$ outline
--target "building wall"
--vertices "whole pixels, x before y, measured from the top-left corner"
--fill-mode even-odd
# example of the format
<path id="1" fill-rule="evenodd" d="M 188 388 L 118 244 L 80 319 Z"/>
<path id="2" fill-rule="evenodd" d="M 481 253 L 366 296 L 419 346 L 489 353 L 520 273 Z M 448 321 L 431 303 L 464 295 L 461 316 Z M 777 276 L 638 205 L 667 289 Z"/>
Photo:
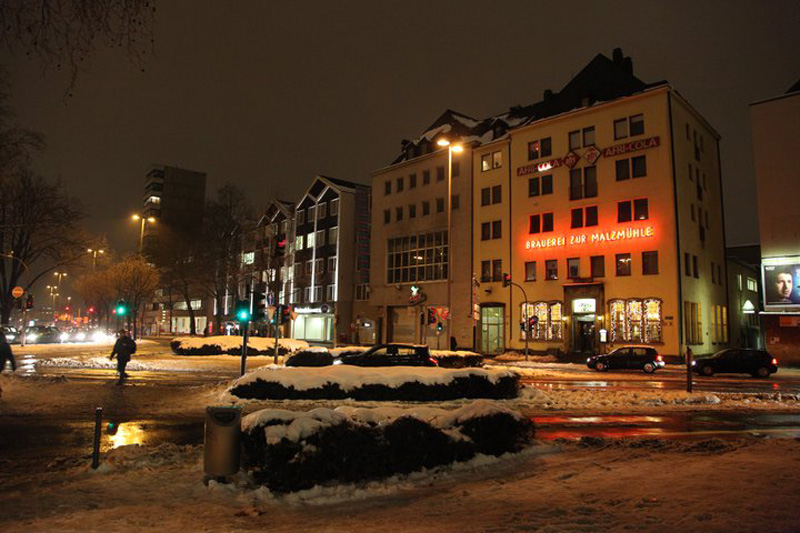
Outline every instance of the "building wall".
<path id="1" fill-rule="evenodd" d="M 603 350 L 642 339 L 613 339 L 610 300 L 661 300 L 661 341 L 653 342 L 665 355 L 681 355 L 682 300 L 679 286 L 682 259 L 679 255 L 678 235 L 682 235 L 681 250 L 692 240 L 689 234 L 700 230 L 692 225 L 687 186 L 679 182 L 684 176 L 677 172 L 679 202 L 676 208 L 668 88 L 664 87 L 623 99 L 570 112 L 511 131 L 509 139 L 476 148 L 473 159 L 475 224 L 472 231 L 475 244 L 474 269 L 480 273 L 482 261 L 502 259 L 503 271 L 524 288 L 529 302 L 562 303 L 561 337 L 530 339 L 529 346 L 536 352 Z M 716 145 L 709 131 L 705 161 L 708 180 L 716 182 L 703 200 L 712 207 L 708 220 L 718 231 L 706 233 L 706 248 L 697 245 L 698 266 L 709 265 L 713 256 L 724 274 L 724 254 Z M 522 293 L 517 287 L 503 288 L 500 280 L 482 281 L 479 293 L 482 306 L 504 305 L 505 348 L 522 349 L 526 343 L 519 325 L 523 318 Z M 570 167 L 557 161 L 570 153 L 569 132 L 581 131 L 581 146 L 573 151 L 579 158 L 573 169 L 590 168 L 591 147 L 583 145 L 583 128 L 594 127 L 594 144 L 602 152 L 596 163 L 597 197 L 570 200 Z M 689 282 L 684 294 L 700 302 L 705 309 L 725 304 L 725 281 L 712 283 L 707 274 Z M 647 198 L 648 219 L 618 222 L 618 202 Z M 643 156 L 646 160 L 646 176 L 617 181 L 617 162 Z M 642 114 L 644 118 L 644 133 L 615 140 L 614 121 Z M 597 206 L 598 224 L 592 227 L 572 228 L 572 209 Z M 591 334 L 591 317 L 583 316 L 580 324 L 572 312 L 572 301 L 585 298 L 595 298 L 596 311 Z M 553 213 L 553 231 L 530 234 L 530 215 Z M 553 194 L 529 196 L 529 179 L 546 176 L 552 175 Z M 530 160 L 528 154 L 529 143 L 550 137 L 553 154 Z M 481 189 L 498 185 L 502 186 L 502 203 L 481 207 Z M 481 240 L 482 223 L 502 220 L 503 239 Z M 494 151 L 502 151 L 503 168 L 481 171 L 481 157 Z M 658 274 L 643 274 L 643 252 L 658 252 Z M 619 276 L 615 273 L 616 255 L 630 253 L 631 275 Z M 640 237 L 604 241 L 597 235 L 620 230 L 639 230 Z M 605 275 L 591 276 L 591 256 L 604 256 Z M 546 280 L 545 263 L 550 259 L 558 262 L 558 280 Z M 568 279 L 567 259 L 579 259 L 579 279 Z M 703 341 L 692 348 L 697 354 L 713 351 L 704 329 Z M 526 262 L 536 262 L 536 281 L 526 281 Z M 676 169 L 684 161 L 685 146 L 676 148 Z M 548 162 L 554 168 L 538 170 L 538 164 Z M 592 346 L 585 345 L 586 337 L 577 333 L 586 330 Z M 601 342 L 600 330 L 607 330 L 606 343 Z M 647 141 L 640 144 L 619 148 L 633 141 Z"/>
<path id="2" fill-rule="evenodd" d="M 448 345 L 446 320 L 440 333 L 435 325 L 420 325 L 420 317 L 430 308 L 442 309 L 447 306 L 447 281 L 421 281 L 410 276 L 404 281 L 389 281 L 387 276 L 388 268 L 388 239 L 447 231 L 447 178 L 448 150 L 440 150 L 403 163 L 396 164 L 373 174 L 372 185 L 373 194 L 370 285 L 370 304 L 381 309 L 381 333 L 383 339 L 426 343 L 431 346 L 445 349 Z M 459 154 L 453 154 L 453 161 L 459 167 L 452 180 L 452 195 L 458 198 L 459 207 L 452 210 L 452 250 L 453 264 L 451 298 L 452 306 L 452 333 L 459 347 L 472 347 L 474 324 L 470 312 L 472 275 L 471 208 L 472 194 L 471 151 L 468 146 Z M 416 305 L 410 305 L 411 285 L 419 286 L 427 300 Z M 430 214 L 423 215 L 423 202 L 429 202 Z M 397 178 L 403 178 L 403 191 L 397 192 Z M 430 184 L 424 184 L 424 171 L 430 172 Z M 437 213 L 437 198 L 443 201 L 444 209 Z M 385 194 L 385 182 L 391 182 L 391 194 Z M 444 179 L 437 179 L 437 168 L 443 168 Z M 416 174 L 416 187 L 410 187 L 411 174 Z M 384 213 L 388 209 L 391 221 L 384 223 Z M 409 217 L 411 204 L 416 210 L 416 217 Z M 397 221 L 397 209 L 403 212 L 403 220 Z"/>
<path id="3" fill-rule="evenodd" d="M 727 259 L 728 294 L 730 321 L 730 347 L 755 348 L 764 348 L 764 340 L 759 313 L 761 306 L 761 295 L 758 281 L 760 274 L 757 269 L 733 259 Z"/>

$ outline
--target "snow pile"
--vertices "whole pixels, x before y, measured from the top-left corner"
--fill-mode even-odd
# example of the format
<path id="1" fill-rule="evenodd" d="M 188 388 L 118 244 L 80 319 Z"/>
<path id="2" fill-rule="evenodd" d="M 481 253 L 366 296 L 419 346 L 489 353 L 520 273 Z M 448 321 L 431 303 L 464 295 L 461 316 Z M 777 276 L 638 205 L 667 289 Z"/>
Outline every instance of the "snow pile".
<path id="1" fill-rule="evenodd" d="M 335 348 L 331 348 L 329 351 L 332 356 L 336 358 L 340 357 L 344 354 L 353 354 L 362 353 L 373 347 L 369 346 L 356 346 L 352 345 L 350 346 L 340 346 Z"/>
<path id="2" fill-rule="evenodd" d="M 243 436 L 243 464 L 257 482 L 279 492 L 289 492 L 310 488 L 320 483 L 347 482 L 377 479 L 471 459 L 478 454 L 498 456 L 519 451 L 532 442 L 533 423 L 516 412 L 484 399 L 453 411 L 421 407 L 416 409 L 339 407 L 335 409 L 320 408 L 305 412 L 278 410 L 263 410 L 249 415 L 242 420 Z"/>
<path id="3" fill-rule="evenodd" d="M 455 351 L 447 350 L 430 350 L 431 355 L 434 357 L 470 357 L 481 356 L 477 352 L 459 350 Z"/>
<path id="4" fill-rule="evenodd" d="M 570 390 L 548 391 L 528 386 L 522 389 L 518 402 L 521 407 L 534 408 L 540 408 L 548 410 L 622 410 L 634 407 L 648 407 L 670 405 L 714 405 L 722 402 L 720 394 L 704 393 L 688 393 L 684 391 L 617 391 L 595 390 Z"/>
<path id="5" fill-rule="evenodd" d="M 207 337 L 176 337 L 169 343 L 175 353 L 183 355 L 198 355 L 235 354 L 241 351 L 242 345 L 242 336 L 211 336 Z M 263 337 L 248 337 L 248 351 L 254 354 L 273 354 L 275 346 L 275 338 Z M 309 348 L 309 344 L 302 340 L 279 338 L 278 343 L 279 354 L 292 353 Z"/>
<path id="6" fill-rule="evenodd" d="M 106 453 L 99 468 L 95 472 L 99 474 L 105 474 L 113 471 L 118 472 L 133 470 L 139 472 L 157 468 L 172 466 L 179 466 L 185 463 L 196 463 L 202 459 L 202 447 L 189 445 L 180 446 L 170 443 L 166 443 L 158 446 L 144 446 L 137 444 L 117 447 Z"/>

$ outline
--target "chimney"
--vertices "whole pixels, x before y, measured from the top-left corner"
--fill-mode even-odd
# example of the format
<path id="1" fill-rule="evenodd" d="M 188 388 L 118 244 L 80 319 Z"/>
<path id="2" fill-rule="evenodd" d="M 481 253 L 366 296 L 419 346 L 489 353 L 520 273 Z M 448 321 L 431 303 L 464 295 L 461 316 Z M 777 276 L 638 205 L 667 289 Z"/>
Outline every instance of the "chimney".
<path id="1" fill-rule="evenodd" d="M 624 57 L 621 48 L 614 48 L 613 51 L 612 55 L 612 59 L 614 63 L 621 66 Z"/>
<path id="2" fill-rule="evenodd" d="M 545 102 L 550 100 L 551 99 L 553 95 L 553 91 L 550 89 L 546 89 L 543 94 L 543 99 Z"/>

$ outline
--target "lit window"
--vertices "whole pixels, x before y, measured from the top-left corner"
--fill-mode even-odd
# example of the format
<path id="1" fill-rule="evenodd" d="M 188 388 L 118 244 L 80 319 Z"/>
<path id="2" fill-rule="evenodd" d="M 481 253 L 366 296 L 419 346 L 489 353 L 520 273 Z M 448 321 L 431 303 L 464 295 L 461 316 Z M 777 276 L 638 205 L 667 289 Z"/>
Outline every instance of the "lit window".
<path id="1" fill-rule="evenodd" d="M 148 202 L 154 204 L 160 204 L 161 202 L 161 198 L 158 196 L 157 196 L 153 195 L 155 196 L 151 196 L 148 198 Z"/>
<path id="2" fill-rule="evenodd" d="M 339 203 L 339 199 L 337 198 L 330 201 L 330 213 L 333 217 L 334 216 L 338 214 Z"/>
<path id="3" fill-rule="evenodd" d="M 616 276 L 631 276 L 631 253 L 623 253 L 621 254 L 616 254 Z"/>
<path id="4" fill-rule="evenodd" d="M 295 246 L 296 250 L 302 250 L 303 248 L 303 236 L 301 235 L 297 235 L 295 241 Z"/>
<path id="5" fill-rule="evenodd" d="M 567 258 L 567 267 L 568 271 L 567 276 L 570 279 L 580 278 L 580 258 Z"/>
<path id="6" fill-rule="evenodd" d="M 333 227 L 328 230 L 328 244 L 336 244 L 338 239 L 338 227 Z"/>
<path id="7" fill-rule="evenodd" d="M 245 264 L 249 265 L 254 263 L 255 256 L 255 252 L 246 252 L 242 254 L 242 263 Z"/>
<path id="8" fill-rule="evenodd" d="M 525 262 L 525 281 L 536 281 L 536 261 L 530 262 Z"/>
<path id="9" fill-rule="evenodd" d="M 313 233 L 309 233 L 306 237 L 306 247 L 309 248 L 313 248 L 315 245 L 315 234 Z"/>

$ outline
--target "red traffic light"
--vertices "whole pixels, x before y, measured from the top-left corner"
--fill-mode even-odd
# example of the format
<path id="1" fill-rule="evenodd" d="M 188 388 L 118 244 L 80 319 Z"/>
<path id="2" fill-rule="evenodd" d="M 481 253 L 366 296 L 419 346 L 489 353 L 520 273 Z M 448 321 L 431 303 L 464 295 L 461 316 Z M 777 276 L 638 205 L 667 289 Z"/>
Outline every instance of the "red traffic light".
<path id="1" fill-rule="evenodd" d="M 512 282 L 511 281 L 511 275 L 507 273 L 503 273 L 503 279 L 502 286 L 505 287 L 509 286 Z"/>
<path id="2" fill-rule="evenodd" d="M 95 310 L 94 307 L 89 307 L 87 311 L 89 313 L 94 313 Z"/>

